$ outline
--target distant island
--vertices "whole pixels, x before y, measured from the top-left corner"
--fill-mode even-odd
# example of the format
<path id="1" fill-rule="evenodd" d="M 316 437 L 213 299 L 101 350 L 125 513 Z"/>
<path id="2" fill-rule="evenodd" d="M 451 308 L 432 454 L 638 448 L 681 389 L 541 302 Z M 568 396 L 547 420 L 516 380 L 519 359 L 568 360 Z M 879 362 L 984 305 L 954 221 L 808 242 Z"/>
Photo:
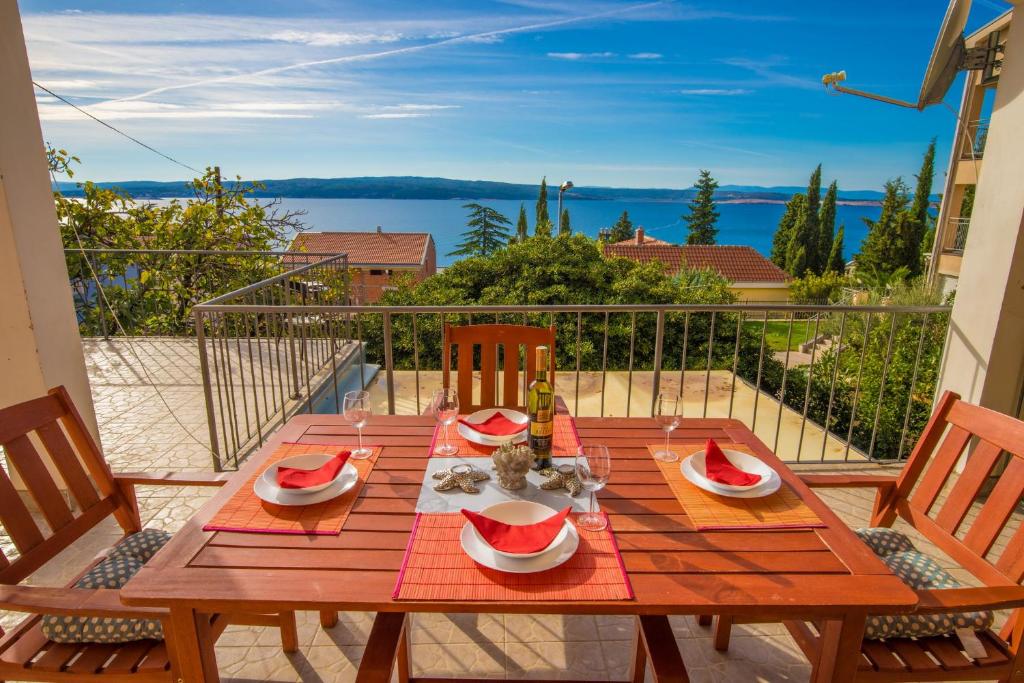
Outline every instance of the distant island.
<path id="1" fill-rule="evenodd" d="M 256 193 L 257 197 L 376 199 L 484 200 L 515 200 L 530 201 L 536 198 L 538 188 L 537 184 L 522 184 L 488 181 L 409 176 L 387 176 L 383 177 L 316 178 L 271 179 L 257 181 L 266 187 Z M 639 202 L 686 202 L 696 194 L 694 189 L 648 188 L 622 188 L 591 186 L 576 186 L 572 191 L 572 200 L 614 200 Z M 806 187 L 722 185 L 716 193 L 716 200 L 725 203 L 778 203 L 787 201 L 794 193 L 806 191 Z M 96 183 L 103 188 L 118 188 L 140 199 L 160 199 L 188 196 L 185 181 L 164 182 L 139 180 Z M 840 190 L 840 203 L 870 205 L 877 204 L 884 194 L 880 191 L 866 190 Z M 82 191 L 76 182 L 57 182 L 57 188 L 67 196 L 80 196 Z"/>

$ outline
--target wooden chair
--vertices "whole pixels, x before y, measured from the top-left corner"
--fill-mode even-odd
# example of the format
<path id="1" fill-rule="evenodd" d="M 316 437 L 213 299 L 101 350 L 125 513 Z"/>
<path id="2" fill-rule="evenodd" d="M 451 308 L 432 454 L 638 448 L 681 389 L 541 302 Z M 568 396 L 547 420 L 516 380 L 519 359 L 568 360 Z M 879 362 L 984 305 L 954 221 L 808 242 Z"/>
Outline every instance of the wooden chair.
<path id="1" fill-rule="evenodd" d="M 173 657 L 174 640 L 168 612 L 157 609 L 130 607 L 121 604 L 118 590 L 73 588 L 74 582 L 102 560 L 98 557 L 65 588 L 17 585 L 111 514 L 126 535 L 142 530 L 134 489 L 138 485 L 181 486 L 219 486 L 226 482 L 225 474 L 190 473 L 112 473 L 63 386 L 45 396 L 0 410 L 0 444 L 25 485 L 43 520 L 38 520 L 15 489 L 8 474 L 0 467 L 0 524 L 18 552 L 13 558 L 0 551 L 0 609 L 30 614 L 7 634 L 0 631 L 0 680 L 35 681 L 81 681 L 98 679 L 110 681 L 177 681 Z M 111 644 L 71 644 L 50 642 L 39 627 L 42 615 L 160 619 L 165 639 Z M 281 627 L 283 650 L 296 651 L 298 642 L 294 611 L 267 615 L 219 615 L 211 621 L 212 637 L 217 637 L 228 622 Z M 37 449 L 47 452 L 56 473 L 52 472 Z M 70 504 L 60 489 L 67 490 Z"/>
<path id="2" fill-rule="evenodd" d="M 555 372 L 555 329 L 553 325 L 547 328 L 516 325 L 486 324 L 455 327 L 445 324 L 442 365 L 443 387 L 450 388 L 450 378 L 452 347 L 457 347 L 457 387 L 461 412 L 468 413 L 487 408 L 500 407 L 521 407 L 525 405 L 524 394 L 519 393 L 520 350 L 525 346 L 525 369 L 527 382 L 533 378 L 536 368 L 535 349 L 539 346 L 548 346 L 550 351 L 549 381 L 554 388 Z M 473 389 L 474 357 L 476 347 L 479 347 L 481 386 L 479 401 L 474 398 Z M 498 397 L 498 346 L 502 347 L 503 383 L 500 401 Z"/>
<path id="3" fill-rule="evenodd" d="M 976 587 L 918 591 L 920 601 L 915 614 L 939 614 L 1008 609 L 1014 610 L 999 633 L 989 630 L 977 634 L 987 654 L 978 660 L 965 655 L 956 636 L 940 636 L 915 639 L 863 640 L 857 681 L 938 681 L 995 680 L 1007 682 L 1024 680 L 1024 610 L 1024 524 L 1011 533 L 1007 526 L 1024 493 L 1024 422 L 962 401 L 956 393 L 945 392 L 899 476 L 851 475 L 802 475 L 808 486 L 823 488 L 868 487 L 877 490 L 870 526 L 889 527 L 899 516 L 985 585 Z M 813 664 L 817 662 L 820 631 L 803 622 L 786 622 L 787 628 Z M 1004 452 L 1012 457 L 986 498 L 980 495 Z M 727 649 L 731 619 L 718 617 L 714 646 Z M 977 443 L 955 482 L 950 479 L 962 454 L 973 440 Z M 1004 531 L 1007 536 L 1005 548 L 996 558 L 989 553 Z M 948 487 L 948 494 L 943 499 L 939 494 Z"/>

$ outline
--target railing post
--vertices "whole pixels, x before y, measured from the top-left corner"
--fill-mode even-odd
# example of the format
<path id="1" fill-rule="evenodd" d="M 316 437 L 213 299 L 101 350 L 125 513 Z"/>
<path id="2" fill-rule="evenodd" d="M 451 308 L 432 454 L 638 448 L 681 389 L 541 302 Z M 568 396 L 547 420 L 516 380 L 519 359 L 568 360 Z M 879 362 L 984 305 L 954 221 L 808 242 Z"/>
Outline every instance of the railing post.
<path id="1" fill-rule="evenodd" d="M 214 471 L 218 472 L 222 471 L 221 457 L 215 420 L 216 420 L 213 404 L 212 386 L 203 317 L 201 309 L 197 305 L 193 310 L 196 332 L 196 336 L 199 352 L 200 367 L 202 375 L 211 453 L 213 457 L 213 463 Z"/>
<path id="2" fill-rule="evenodd" d="M 385 366 L 386 373 L 388 408 L 388 413 L 393 416 L 396 412 L 395 403 L 394 376 L 393 351 L 392 344 L 392 324 L 390 312 L 385 312 L 383 320 Z"/>
<path id="3" fill-rule="evenodd" d="M 290 362 L 293 381 L 291 399 L 297 399 L 301 396 L 299 380 L 297 357 L 295 344 L 294 331 L 293 314 L 287 309 L 291 306 L 290 285 L 290 281 L 286 277 L 283 282 L 285 298 L 286 315 L 288 336 Z"/>
<path id="4" fill-rule="evenodd" d="M 664 309 L 659 309 L 657 313 L 656 324 L 656 332 L 654 350 L 652 389 L 652 396 L 651 417 L 655 416 L 658 398 L 660 392 L 661 370 L 663 355 L 664 327 L 665 326 L 666 314 Z"/>

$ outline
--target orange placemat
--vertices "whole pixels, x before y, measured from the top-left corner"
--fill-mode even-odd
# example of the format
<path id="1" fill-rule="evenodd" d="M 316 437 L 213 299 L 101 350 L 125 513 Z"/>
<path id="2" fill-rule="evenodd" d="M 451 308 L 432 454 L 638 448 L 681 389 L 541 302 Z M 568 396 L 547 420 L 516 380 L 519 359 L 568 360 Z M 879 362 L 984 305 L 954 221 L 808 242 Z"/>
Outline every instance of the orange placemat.
<path id="1" fill-rule="evenodd" d="M 761 498 L 738 498 L 716 495 L 699 488 L 684 477 L 681 471 L 679 462 L 667 463 L 655 460 L 671 489 L 698 530 L 769 529 L 825 527 L 818 515 L 809 508 L 784 481 L 777 492 Z M 682 459 L 704 448 L 700 444 L 671 446 Z M 741 444 L 721 443 L 721 447 L 753 454 L 749 448 Z M 647 447 L 652 454 L 664 447 L 651 445 Z"/>
<path id="2" fill-rule="evenodd" d="M 628 600 L 634 597 L 610 524 L 604 531 L 594 532 L 579 529 L 580 545 L 574 556 L 563 565 L 547 571 L 529 574 L 510 574 L 483 567 L 471 559 L 461 548 L 460 533 L 466 519 L 460 513 L 418 513 L 393 596 L 395 600 L 516 601 Z"/>
<path id="3" fill-rule="evenodd" d="M 574 420 L 570 415 L 556 415 L 554 419 L 552 452 L 552 456 L 576 456 L 580 442 Z M 461 456 L 491 456 L 496 448 L 470 442 L 459 434 L 456 423 L 449 427 L 449 442 L 458 447 L 459 451 L 456 455 Z M 437 425 L 429 450 L 430 455 L 435 455 L 435 449 L 444 443 L 443 426 Z"/>
<path id="4" fill-rule="evenodd" d="M 335 499 L 307 506 L 282 506 L 265 502 L 254 494 L 253 485 L 257 478 L 262 475 L 266 468 L 262 468 L 243 485 L 222 507 L 204 527 L 204 531 L 222 531 L 287 534 L 338 535 L 381 451 L 381 447 L 373 447 L 374 451 L 370 458 L 359 460 L 349 460 L 359 473 L 359 479 L 353 488 Z M 268 466 L 287 457 L 312 453 L 337 453 L 350 449 L 351 445 L 282 443 L 264 463 Z"/>

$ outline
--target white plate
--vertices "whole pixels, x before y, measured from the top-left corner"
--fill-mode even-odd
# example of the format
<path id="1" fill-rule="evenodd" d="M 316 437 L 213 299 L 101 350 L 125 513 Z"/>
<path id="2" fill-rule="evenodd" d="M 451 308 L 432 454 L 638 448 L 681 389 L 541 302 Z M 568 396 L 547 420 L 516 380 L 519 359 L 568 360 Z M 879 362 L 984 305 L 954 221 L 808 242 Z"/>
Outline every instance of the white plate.
<path id="1" fill-rule="evenodd" d="M 324 453 L 310 453 L 286 458 L 268 467 L 261 476 L 271 485 L 277 486 L 277 473 L 280 467 L 289 467 L 307 470 L 317 470 L 336 456 Z M 306 495 L 322 491 L 332 484 L 334 480 L 322 484 L 296 489 L 288 489 L 289 492 L 301 495 Z M 335 476 L 335 481 L 342 476 L 344 468 Z"/>
<path id="2" fill-rule="evenodd" d="M 567 536 L 561 544 L 533 557 L 523 558 L 516 558 L 506 555 L 500 554 L 480 538 L 472 524 L 467 521 L 461 532 L 461 543 L 464 550 L 473 560 L 484 566 L 498 571 L 510 573 L 533 573 L 545 571 L 557 567 L 569 560 L 577 550 L 579 543 L 579 536 L 574 524 L 567 521 Z"/>
<path id="3" fill-rule="evenodd" d="M 723 449 L 722 451 L 728 461 L 736 468 L 751 474 L 760 475 L 760 479 L 756 484 L 742 486 L 738 485 L 733 485 L 707 480 L 717 489 L 735 492 L 751 491 L 761 485 L 773 474 L 773 469 L 755 456 L 739 451 Z M 707 478 L 706 471 L 706 452 L 702 450 L 695 453 L 688 458 L 694 471 L 702 477 Z"/>
<path id="4" fill-rule="evenodd" d="M 289 489 L 284 489 L 278 486 L 274 477 L 268 478 L 264 476 L 258 477 L 253 486 L 255 494 L 264 501 L 283 506 L 296 506 L 309 505 L 327 501 L 340 496 L 350 490 L 358 482 L 358 472 L 351 463 L 346 463 L 335 479 L 325 488 L 314 493 L 296 493 Z"/>
<path id="5" fill-rule="evenodd" d="M 523 500 L 514 500 L 495 504 L 481 510 L 480 514 L 503 523 L 514 525 L 521 525 L 538 523 L 558 513 L 559 511 L 542 504 Z M 479 541 L 491 548 L 496 554 L 515 559 L 524 559 L 538 556 L 556 547 L 564 542 L 569 532 L 568 528 L 574 526 L 566 519 L 562 528 L 547 547 L 534 553 L 510 553 L 491 547 L 475 527 L 472 528 Z"/>
<path id="6" fill-rule="evenodd" d="M 525 429 L 517 434 L 506 436 L 496 436 L 484 434 L 468 426 L 462 422 L 457 422 L 458 433 L 470 442 L 488 446 L 499 446 L 507 442 L 520 443 L 527 440 L 527 433 Z M 463 419 L 472 424 L 479 424 L 500 412 L 508 419 L 519 424 L 527 425 L 529 418 L 526 414 L 514 410 L 502 408 L 498 409 L 493 408 L 476 411 Z"/>
<path id="7" fill-rule="evenodd" d="M 682 474 L 693 484 L 709 492 L 726 497 L 745 498 L 756 498 L 768 496 L 776 492 L 781 486 L 782 482 L 780 477 L 774 470 L 770 470 L 770 475 L 749 490 L 737 491 L 726 490 L 697 472 L 692 465 L 691 461 L 694 455 L 682 460 L 681 467 Z"/>

